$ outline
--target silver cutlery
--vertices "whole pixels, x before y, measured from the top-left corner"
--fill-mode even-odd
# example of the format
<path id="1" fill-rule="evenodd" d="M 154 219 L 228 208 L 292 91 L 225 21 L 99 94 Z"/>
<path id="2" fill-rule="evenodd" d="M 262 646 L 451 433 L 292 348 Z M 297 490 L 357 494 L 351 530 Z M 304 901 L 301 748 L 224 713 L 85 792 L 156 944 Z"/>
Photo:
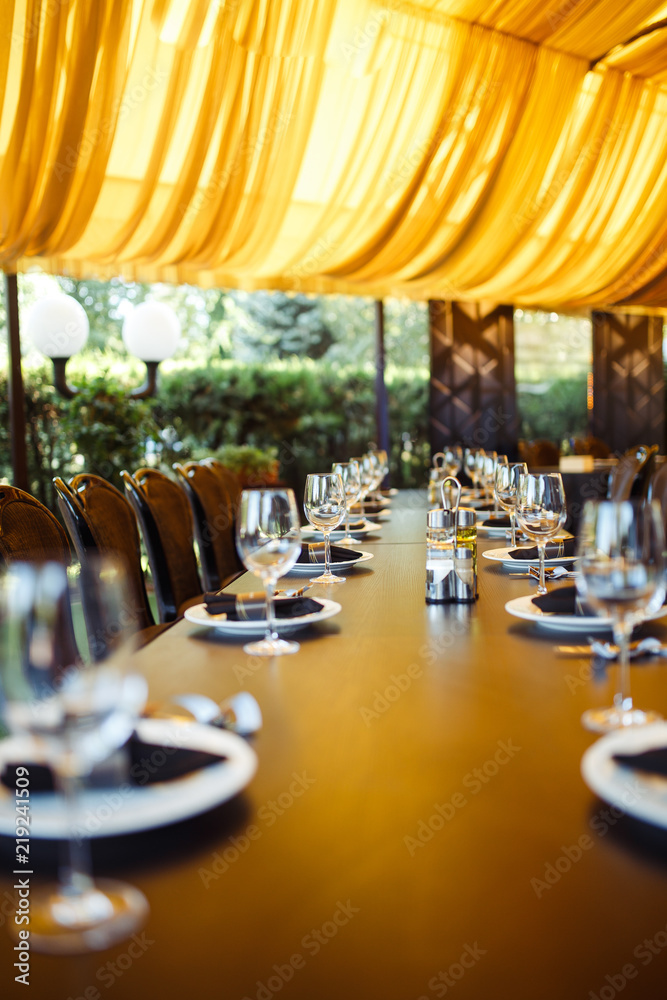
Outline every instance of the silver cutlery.
<path id="1" fill-rule="evenodd" d="M 165 703 L 149 708 L 145 713 L 148 717 L 173 719 L 181 719 L 215 726 L 246 736 L 257 732 L 262 726 L 262 714 L 259 704 L 249 692 L 242 691 L 219 703 L 207 696 L 196 693 L 188 693 L 177 695 Z"/>
<path id="2" fill-rule="evenodd" d="M 594 655 L 611 660 L 617 657 L 619 650 L 617 646 L 609 642 L 601 642 L 588 636 L 589 641 L 588 645 L 555 646 L 555 651 L 558 655 L 565 656 L 583 657 Z M 654 655 L 667 656 L 667 647 L 658 639 L 654 637 L 647 638 L 629 643 L 629 652 L 632 657 L 644 655 Z"/>

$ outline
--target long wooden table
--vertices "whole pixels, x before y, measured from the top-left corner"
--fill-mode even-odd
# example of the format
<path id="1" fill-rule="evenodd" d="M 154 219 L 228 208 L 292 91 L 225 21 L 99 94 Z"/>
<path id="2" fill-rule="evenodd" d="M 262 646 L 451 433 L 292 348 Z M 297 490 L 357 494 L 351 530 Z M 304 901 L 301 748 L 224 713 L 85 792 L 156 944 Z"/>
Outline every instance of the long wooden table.
<path id="1" fill-rule="evenodd" d="M 551 637 L 507 615 L 503 603 L 535 586 L 480 557 L 480 600 L 474 605 L 428 606 L 424 602 L 426 496 L 415 493 L 399 496 L 379 538 L 362 544 L 375 558 L 321 595 L 341 602 L 343 612 L 302 635 L 300 653 L 272 661 L 250 660 L 238 644 L 182 621 L 137 655 L 155 700 L 183 691 L 202 691 L 219 700 L 239 689 L 251 690 L 261 704 L 265 726 L 254 742 L 259 759 L 258 773 L 242 795 L 204 815 L 163 829 L 94 842 L 95 873 L 122 877 L 142 888 L 152 908 L 145 932 L 109 951 L 79 958 L 33 957 L 29 993 L 14 985 L 11 944 L 2 933 L 2 995 L 60 998 L 119 996 L 126 1000 L 170 998 L 329 1000 L 420 1000 L 452 995 L 459 1000 L 558 1000 L 663 997 L 667 978 L 667 837 L 664 832 L 612 811 L 589 791 L 579 774 L 581 756 L 595 737 L 580 726 L 581 711 L 612 693 L 585 679 L 587 662 L 556 657 Z M 631 671 L 636 702 L 667 714 L 667 664 L 647 661 Z M 46 843 L 36 859 L 46 870 L 54 859 Z M 3 877 L 9 872 L 11 844 L 3 840 Z M 654 623 L 651 632 L 666 638 L 666 628 Z M 480 551 L 499 543 L 480 540 Z"/>

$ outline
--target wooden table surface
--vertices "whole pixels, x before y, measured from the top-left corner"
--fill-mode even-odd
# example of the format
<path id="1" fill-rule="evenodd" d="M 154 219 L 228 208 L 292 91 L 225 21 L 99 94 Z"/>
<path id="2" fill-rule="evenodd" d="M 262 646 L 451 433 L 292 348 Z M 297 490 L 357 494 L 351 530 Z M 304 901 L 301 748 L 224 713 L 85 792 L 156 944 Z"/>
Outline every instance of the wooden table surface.
<path id="1" fill-rule="evenodd" d="M 595 738 L 579 725 L 583 710 L 612 696 L 604 683 L 592 686 L 585 659 L 559 659 L 552 646 L 563 640 L 506 614 L 503 603 L 535 587 L 481 557 L 477 604 L 434 606 L 425 604 L 425 494 L 400 495 L 379 537 L 360 546 L 375 556 L 339 586 L 310 591 L 341 602 L 342 613 L 302 634 L 300 653 L 271 661 L 247 658 L 239 644 L 182 621 L 137 656 L 155 700 L 183 691 L 202 691 L 219 700 L 242 688 L 255 694 L 264 714 L 264 728 L 254 741 L 259 771 L 242 795 L 202 816 L 155 831 L 97 841 L 93 846 L 95 873 L 122 877 L 142 888 L 152 906 L 148 924 L 134 942 L 81 958 L 32 957 L 30 989 L 21 993 L 13 981 L 11 944 L 1 935 L 2 996 L 77 998 L 261 1000 L 417 1000 L 451 995 L 460 1000 L 545 1000 L 662 998 L 667 980 L 667 834 L 611 810 L 591 793 L 580 776 L 581 755 Z M 667 714 L 667 663 L 645 661 L 631 672 L 636 703 Z M 53 862 L 54 845 L 41 844 L 35 858 L 45 872 Z M 12 843 L 2 837 L 2 875 L 9 872 Z M 667 629 L 655 623 L 650 631 L 666 639 Z M 480 540 L 479 549 L 505 544 Z M 10 880 L 0 886 L 4 902 Z"/>

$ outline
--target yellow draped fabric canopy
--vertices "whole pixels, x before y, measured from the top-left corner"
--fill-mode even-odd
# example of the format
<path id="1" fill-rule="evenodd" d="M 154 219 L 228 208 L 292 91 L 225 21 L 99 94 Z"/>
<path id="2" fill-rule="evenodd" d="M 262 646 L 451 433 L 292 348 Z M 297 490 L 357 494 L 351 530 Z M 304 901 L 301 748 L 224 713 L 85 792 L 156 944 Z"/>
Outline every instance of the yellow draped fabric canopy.
<path id="1" fill-rule="evenodd" d="M 0 263 L 7 272 L 38 265 L 51 272 L 224 286 L 423 298 L 487 299 L 526 305 L 607 306 L 624 303 L 667 310 L 667 6 L 652 0 L 416 0 L 4 0 L 0 7 Z"/>

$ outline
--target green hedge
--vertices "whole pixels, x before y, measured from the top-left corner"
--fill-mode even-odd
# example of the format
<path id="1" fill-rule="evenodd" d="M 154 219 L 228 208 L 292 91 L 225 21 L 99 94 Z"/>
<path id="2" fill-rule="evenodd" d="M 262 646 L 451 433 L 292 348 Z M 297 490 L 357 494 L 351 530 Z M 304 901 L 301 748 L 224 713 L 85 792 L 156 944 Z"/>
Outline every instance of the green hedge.
<path id="1" fill-rule="evenodd" d="M 25 374 L 30 491 L 53 509 L 52 476 L 67 476 L 83 470 L 100 474 L 118 485 L 121 468 L 133 469 L 145 463 L 147 449 L 161 466 L 169 470 L 171 463 L 214 451 L 226 444 L 277 450 L 282 478 L 300 492 L 307 472 L 328 469 L 331 462 L 364 452 L 370 439 L 376 439 L 374 369 L 341 369 L 318 362 L 296 360 L 253 364 L 214 360 L 205 365 L 163 364 L 157 399 L 144 402 L 127 398 L 127 390 L 137 384 L 134 372 L 123 379 L 91 362 L 88 376 L 77 381 L 83 392 L 72 401 L 60 399 L 52 388 L 48 366 Z M 388 370 L 386 377 L 390 411 L 392 483 L 400 488 L 424 484 L 428 463 L 428 373 L 422 369 Z M 6 375 L 0 375 L 1 452 L 0 475 L 11 481 Z M 402 434 L 408 434 L 413 448 L 405 450 Z"/>

